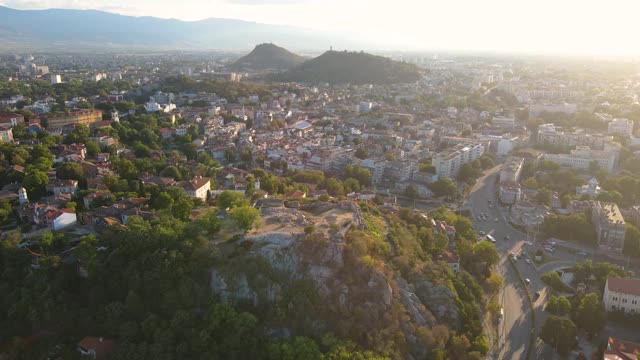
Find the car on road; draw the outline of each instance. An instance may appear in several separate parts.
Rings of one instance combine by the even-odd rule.
[[[526,277],[525,282],[527,286],[531,284],[531,280],[527,278]]]
[[[500,221],[499,220],[498,218],[494,218],[496,219],[494,220],[496,223]]]
[[[579,251],[578,253],[577,251],[577,254],[582,256],[586,256],[588,255],[587,252],[583,251]]]
[[[506,234],[504,238],[508,240],[510,240],[510,236],[508,233],[507,236]]]
[[[541,295],[539,291],[535,293],[533,297],[533,301],[536,301],[540,296]]]
[[[554,249],[550,247],[545,247],[544,250],[548,252],[553,253]]]
[[[531,263],[530,259],[525,259],[525,261],[527,264],[531,264]]]

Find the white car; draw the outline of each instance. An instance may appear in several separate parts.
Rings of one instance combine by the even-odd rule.
[[[530,259],[525,259],[525,261],[527,264],[531,264],[531,263]]]

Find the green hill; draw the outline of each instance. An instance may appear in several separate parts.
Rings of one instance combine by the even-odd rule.
[[[231,65],[231,69],[244,70],[286,70],[302,64],[305,60],[303,57],[293,53],[283,48],[270,43],[265,43],[256,46],[252,52],[241,58]]]
[[[325,82],[329,83],[380,84],[407,83],[417,81],[420,75],[418,69],[415,65],[399,62],[380,56],[373,55],[362,52],[346,52],[328,51],[318,57],[307,61],[301,65],[290,70],[281,76],[279,80],[314,83]]]

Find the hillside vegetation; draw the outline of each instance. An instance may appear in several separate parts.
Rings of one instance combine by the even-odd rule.
[[[314,83],[324,82],[335,84],[343,83],[362,84],[383,84],[408,83],[417,81],[420,75],[416,65],[399,62],[380,56],[373,55],[362,52],[348,52],[328,51],[320,56],[308,61],[280,76],[281,80]]]
[[[258,44],[249,54],[247,54],[239,59],[230,66],[232,69],[239,70],[244,70],[248,71],[252,70],[256,71],[265,70],[285,70],[294,67],[303,63],[305,59],[303,57],[291,52],[286,49],[270,43]]]

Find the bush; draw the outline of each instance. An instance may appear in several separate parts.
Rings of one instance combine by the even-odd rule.
[[[573,292],[573,289],[572,289],[561,281],[560,277],[556,271],[552,271],[545,274],[541,277],[541,280],[558,292]]]

